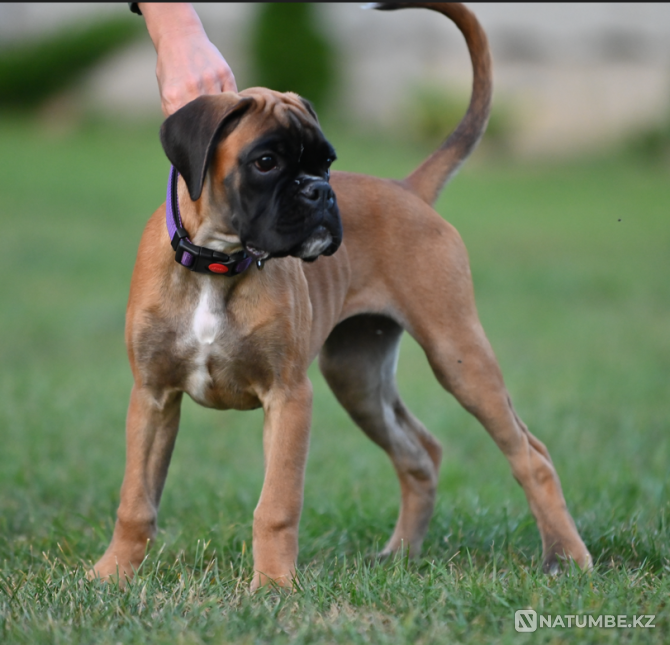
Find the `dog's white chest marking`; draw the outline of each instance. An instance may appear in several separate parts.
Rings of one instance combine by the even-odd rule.
[[[210,286],[205,286],[201,293],[199,302],[194,314],[192,325],[192,330],[195,340],[201,345],[212,345],[221,326],[221,318],[214,313],[212,309],[212,295]]]
[[[205,402],[208,390],[212,383],[208,363],[213,350],[213,346],[217,336],[223,327],[225,322],[223,314],[214,310],[214,295],[210,286],[206,285],[202,289],[199,301],[194,313],[191,325],[191,335],[192,341],[196,345],[194,353],[191,373],[189,374],[187,391],[197,402]]]

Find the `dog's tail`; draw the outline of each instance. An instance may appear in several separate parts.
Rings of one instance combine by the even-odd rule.
[[[436,11],[450,18],[464,35],[469,51],[473,67],[473,82],[471,99],[466,113],[456,128],[436,151],[402,182],[406,186],[426,202],[433,205],[443,188],[476,146],[485,131],[490,112],[492,93],[492,63],[486,34],[474,15],[461,3],[401,3],[381,2],[372,4],[374,9],[385,10],[421,7]]]

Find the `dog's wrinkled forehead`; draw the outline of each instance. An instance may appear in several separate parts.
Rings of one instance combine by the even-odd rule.
[[[242,160],[243,154],[253,148],[261,147],[270,139],[277,138],[282,132],[287,140],[309,147],[325,141],[319,125],[317,117],[310,103],[296,94],[276,92],[265,88],[251,88],[240,93],[241,97],[252,100],[251,106],[241,119],[238,125],[225,141],[220,141],[217,156],[217,172],[226,175]]]
[[[298,95],[291,92],[282,93],[264,88],[249,88],[239,93],[241,97],[253,99],[254,107],[250,112],[263,121],[273,121],[278,125],[286,127],[300,123],[303,127],[314,128],[319,128],[318,119],[310,103]]]

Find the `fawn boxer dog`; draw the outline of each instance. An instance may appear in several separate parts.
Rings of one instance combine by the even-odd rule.
[[[172,165],[166,203],[152,215],[141,239],[127,309],[126,342],[134,380],[127,418],[127,459],[115,529],[107,551],[89,573],[90,577],[129,579],[139,567],[156,532],[158,508],[177,432],[183,392],[207,408],[246,410],[263,406],[265,478],[253,523],[254,590],[270,581],[289,587],[296,572],[298,537],[311,418],[312,390],[306,371],[314,357],[340,403],[364,432],[390,456],[400,481],[401,501],[397,524],[381,555],[405,550],[418,555],[434,508],[441,446],[405,406],[396,390],[395,375],[400,337],[405,329],[420,343],[440,384],[483,424],[510,463],[512,473],[524,490],[542,537],[544,571],[553,572],[567,558],[586,568],[592,561],[567,508],[548,450],[528,430],[514,410],[495,357],[477,316],[467,252],[457,232],[431,208],[441,189],[477,144],[488,121],[492,89],[490,54],[485,33],[469,9],[453,3],[379,3],[377,9],[424,7],[448,16],[465,36],[473,66],[473,94],[464,118],[438,150],[402,182],[328,170],[336,155],[321,131],[311,104],[296,95],[259,88],[198,98],[167,118],[161,129],[161,142]]]

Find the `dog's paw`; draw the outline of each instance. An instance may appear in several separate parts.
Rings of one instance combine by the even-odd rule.
[[[129,561],[120,560],[115,554],[105,554],[86,574],[87,580],[92,581],[113,582],[117,583],[120,588],[125,588],[128,582],[133,578],[141,563],[135,566]]]
[[[96,567],[94,567],[86,572],[86,577],[88,581],[93,582],[97,581],[104,583],[112,582],[117,584],[120,589],[124,589],[132,577],[132,575],[127,575],[124,571],[117,569],[111,573]]]
[[[573,564],[583,571],[589,571],[593,569],[593,562],[590,554],[584,547],[583,552],[572,554],[561,549],[555,548],[543,556],[542,570],[546,575],[555,576],[565,570],[569,570],[570,566]]]
[[[295,589],[297,585],[296,574],[294,570],[287,573],[276,575],[272,575],[256,571],[249,590],[254,593],[264,588],[274,589],[286,591],[291,591]]]

